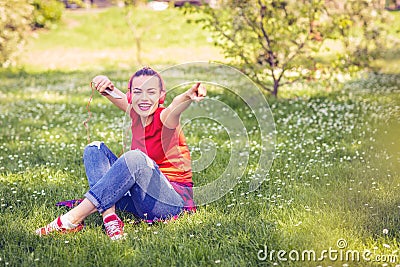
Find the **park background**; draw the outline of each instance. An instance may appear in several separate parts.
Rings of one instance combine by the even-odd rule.
[[[86,105],[91,94],[89,83],[96,74],[106,74],[121,88],[125,88],[130,74],[141,65],[149,65],[160,70],[176,64],[194,61],[210,61],[227,62],[221,49],[213,45],[212,35],[198,24],[186,22],[191,15],[171,6],[162,11],[155,11],[144,4],[132,9],[136,31],[132,32],[125,18],[127,12],[123,7],[81,8],[64,10],[60,22],[30,32],[15,64],[0,70],[0,137],[0,265],[12,266],[130,266],[142,264],[164,266],[252,266],[256,265],[301,266],[395,266],[399,263],[400,189],[398,133],[400,129],[399,66],[400,50],[398,46],[373,61],[373,70],[325,83],[309,79],[282,88],[278,99],[265,93],[274,117],[276,132],[275,159],[263,184],[255,191],[249,192],[246,183],[248,177],[243,177],[236,187],[218,201],[199,207],[198,212],[168,223],[135,223],[132,216],[123,213],[128,238],[122,242],[111,242],[101,229],[101,219],[94,215],[87,219],[85,231],[74,235],[59,235],[43,238],[34,235],[34,231],[66,210],[54,205],[57,201],[80,197],[88,189],[81,158],[83,149],[87,143],[85,129],[82,123],[88,116]],[[378,262],[331,260],[279,261],[276,256],[262,260],[258,258],[259,251],[263,249],[292,251],[316,250],[318,258],[322,250],[338,249],[338,240],[347,242],[346,249],[359,251],[370,250],[375,255],[397,255],[397,262]],[[121,149],[123,115],[98,95],[94,95],[91,109],[93,116],[90,122],[92,140],[104,140],[117,154]],[[205,137],[211,138],[221,153],[225,153],[223,140],[227,136],[217,131],[218,127],[208,121],[200,121],[185,128],[188,143],[194,158],[199,156],[199,140]],[[225,156],[221,154],[212,168],[194,176],[195,182],[202,183],[203,178],[212,179],[223,170]],[[251,117],[251,112],[241,107],[237,99],[221,96],[220,92],[211,90],[209,97],[221,99],[236,109],[242,118]],[[391,41],[399,38],[399,13],[387,12],[394,18],[391,22]],[[251,148],[255,155],[260,148],[255,136]],[[245,126],[254,127],[250,119]]]

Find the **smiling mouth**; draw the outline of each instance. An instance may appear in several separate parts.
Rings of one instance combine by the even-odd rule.
[[[151,107],[153,105],[149,104],[139,104],[138,106],[141,111],[148,111]]]

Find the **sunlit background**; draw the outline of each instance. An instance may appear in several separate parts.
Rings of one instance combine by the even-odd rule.
[[[0,266],[116,266],[148,265],[167,266],[395,266],[399,264],[400,188],[400,89],[400,18],[399,1],[215,1],[186,5],[181,1],[87,1],[14,0],[0,2],[0,46],[1,50],[0,92]],[[248,162],[243,176],[237,177],[237,184],[218,200],[199,207],[196,213],[171,222],[149,225],[126,213],[121,213],[128,235],[126,241],[112,243],[103,232],[101,218],[95,214],[87,219],[85,231],[72,235],[57,235],[41,239],[33,231],[67,210],[54,206],[57,201],[82,197],[88,189],[81,153],[89,140],[102,140],[118,155],[124,151],[123,133],[125,115],[94,91],[92,103],[87,106],[92,93],[89,83],[95,75],[106,74],[119,89],[125,90],[130,76],[137,68],[148,65],[160,71],[172,66],[193,61],[218,62],[234,67],[248,76],[260,90],[271,108],[275,130],[268,134],[275,137],[274,160],[270,169],[259,162],[263,149],[260,124],[250,103],[242,100],[239,95],[211,83],[207,102],[218,101],[231,108],[243,123],[249,136],[246,158]],[[221,111],[209,110],[210,119],[185,120],[185,134],[196,169],[193,180],[200,186],[217,179],[228,164],[232,139],[222,124],[212,120]],[[319,258],[321,250],[371,250],[374,262],[328,258],[282,261],[276,256],[260,259],[258,252],[266,247],[270,250],[314,250]],[[258,190],[249,189],[258,168],[269,169]],[[203,73],[199,67],[197,79],[212,80],[218,73]],[[234,88],[239,85],[237,78],[228,78],[223,82]],[[165,104],[169,102],[184,87],[170,91]],[[166,71],[166,80],[174,81],[179,75]],[[83,124],[89,117],[88,108],[92,114],[88,133]],[[316,12],[314,17],[305,17],[310,7]],[[346,247],[338,248],[338,240],[346,242]],[[265,33],[258,25],[254,21],[263,23]],[[17,38],[21,24],[22,39]]]

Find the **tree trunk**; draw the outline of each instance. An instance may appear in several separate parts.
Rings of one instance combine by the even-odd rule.
[[[278,96],[278,89],[280,85],[279,86],[279,82],[278,80],[274,80],[274,84],[273,88],[272,95],[277,98]]]
[[[141,38],[139,34],[138,35],[137,34],[135,38],[136,40],[136,46],[137,50],[136,51],[136,55],[137,61],[139,65],[142,65],[141,54]]]

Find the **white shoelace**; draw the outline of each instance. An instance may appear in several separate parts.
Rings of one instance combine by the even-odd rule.
[[[68,226],[64,225],[61,221],[61,226],[59,226],[58,222],[59,218],[55,219],[55,220],[43,227],[38,229],[36,229],[36,234],[40,235],[40,236],[49,234],[50,233],[54,231],[60,231],[62,232],[70,230],[72,231],[77,227],[81,225],[79,224],[75,225],[69,222],[67,222]]]
[[[45,233],[46,234],[47,234],[53,231],[54,230],[58,231],[62,229],[58,226],[57,221],[59,219],[57,219],[53,221],[49,224],[44,227]],[[38,229],[38,233],[40,230],[41,229]]]
[[[109,222],[104,224],[107,233],[110,237],[115,235],[116,234],[121,234],[120,231],[120,225],[118,221],[117,220],[113,220]]]

